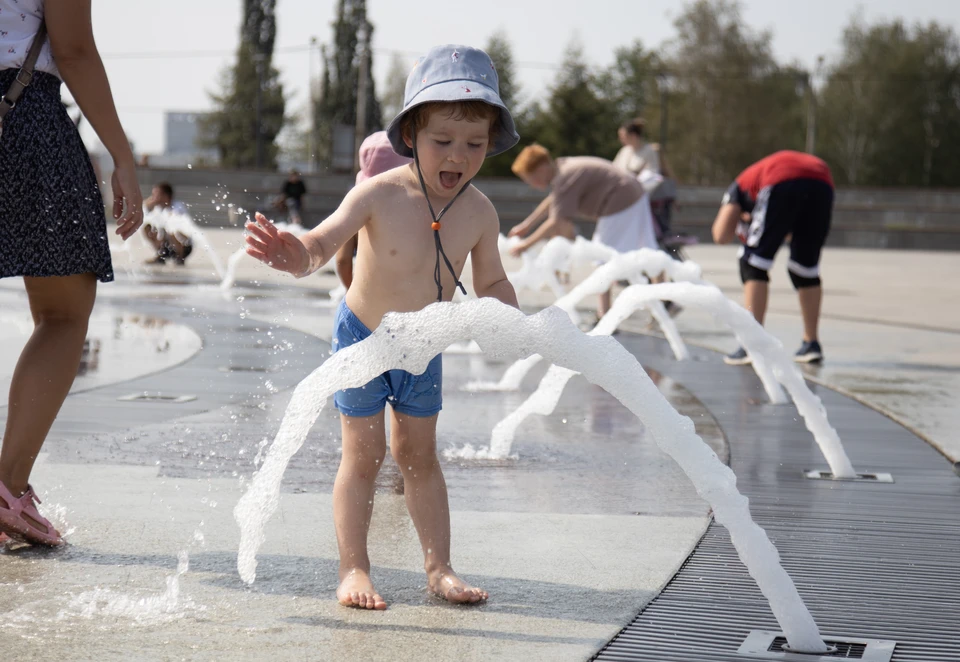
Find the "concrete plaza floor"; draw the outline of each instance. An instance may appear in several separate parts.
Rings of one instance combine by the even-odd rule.
[[[336,281],[328,274],[295,282],[243,258],[237,272],[239,287],[225,296],[218,288],[210,257],[198,250],[185,267],[141,267],[146,251],[135,239],[129,254],[115,254],[119,282],[103,286],[89,337],[100,342],[96,365],[79,378],[48,441],[33,478],[49,514],[69,532],[64,550],[11,549],[0,556],[0,650],[18,660],[246,659],[583,659],[593,654],[663,587],[693,548],[708,522],[707,509],[674,463],[659,451],[636,419],[605,393],[577,379],[569,386],[554,417],[525,422],[515,450],[519,459],[502,464],[444,460],[451,500],[456,568],[492,593],[490,602],[482,607],[456,608],[431,599],[425,593],[418,540],[405,510],[399,473],[390,462],[381,473],[370,540],[375,581],[392,608],[377,614],[342,609],[333,599],[337,565],[329,490],[339,457],[339,422],[329,405],[287,471],[280,509],[268,526],[257,582],[247,588],[236,574],[237,527],[231,512],[254,469],[263,440],[273,438],[293,386],[326,357],[333,311],[324,294]],[[824,261],[826,295],[822,337],[828,360],[809,375],[892,414],[951,457],[960,461],[955,404],[960,393],[960,310],[956,286],[960,265],[952,254],[827,250]],[[464,393],[467,379],[498,379],[505,367],[477,356],[445,356],[445,409],[438,434],[442,450],[487,444],[491,428],[533,389],[542,370],[528,377],[520,393]],[[0,383],[5,385],[30,326],[18,282],[0,282]],[[768,327],[791,350],[801,336],[797,305],[782,267],[775,267]],[[727,441],[708,410],[679,384],[661,379],[660,388],[723,458]],[[731,249],[697,246],[689,252],[710,279],[736,298],[739,288]],[[688,309],[676,320],[687,342],[730,350],[734,339],[707,315]],[[236,231],[207,231],[221,262],[240,244]],[[119,400],[144,392],[194,396],[186,403]],[[543,294],[520,296],[532,309],[550,302]],[[629,325],[639,331],[647,322],[640,314]]]

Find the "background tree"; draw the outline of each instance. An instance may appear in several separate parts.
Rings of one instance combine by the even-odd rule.
[[[597,77],[597,85],[603,97],[610,104],[612,116],[618,119],[617,124],[635,117],[642,117],[647,121],[648,131],[648,139],[657,139],[657,126],[650,121],[649,112],[657,103],[658,92],[656,75],[663,68],[657,53],[645,49],[640,41],[636,41],[628,47],[620,47],[614,50],[614,63]]]
[[[779,66],[772,55],[770,33],[753,33],[743,24],[739,4],[728,0],[698,0],[686,6],[675,22],[677,37],[668,48],[666,62],[672,78],[669,111],[670,115],[669,144],[671,163],[682,181],[699,184],[715,184],[730,180],[751,162],[779,149],[804,149],[804,74],[799,69]]]
[[[818,146],[824,157],[833,167],[835,177],[840,184],[878,186],[956,186],[960,179],[960,49],[954,29],[934,24],[908,28],[899,20],[867,26],[860,17],[855,16],[843,34],[843,55],[830,72],[820,97]]]
[[[404,99],[406,80],[413,63],[413,58],[402,56],[396,52],[392,57],[381,99],[384,120],[387,124],[402,110]]]
[[[237,168],[257,167],[257,135],[259,127],[261,142],[260,167],[275,168],[278,149],[276,139],[284,124],[285,101],[278,71],[272,65],[276,28],[275,10],[276,0],[243,0],[243,19],[236,64],[221,75],[221,92],[211,94],[215,109],[204,121],[202,127],[201,146],[218,149],[222,166]],[[256,109],[258,104],[258,88],[260,99],[260,123],[258,128]]]
[[[616,129],[619,124],[618,112],[604,96],[600,79],[585,62],[582,47],[575,39],[568,47],[556,79],[544,105],[536,104],[531,107],[522,143],[527,144],[536,141],[548,148],[556,156],[572,156],[589,155],[612,159],[618,148]]]
[[[323,49],[324,69],[320,95],[316,107],[315,121],[318,138],[318,162],[329,166],[332,155],[332,142],[335,126],[355,127],[357,119],[357,102],[360,86],[360,59],[365,49],[368,53],[368,63],[366,81],[366,133],[372,133],[383,128],[382,114],[376,91],[373,75],[373,58],[370,49],[374,27],[367,18],[365,0],[338,0],[336,20],[332,24],[334,31],[333,46]]]
[[[522,141],[514,148],[500,155],[486,159],[478,176],[489,177],[513,177],[510,166],[524,144],[528,128],[526,124],[526,116],[520,104],[520,89],[516,79],[515,67],[511,44],[504,30],[500,29],[490,37],[484,49],[495,65],[498,76],[500,96],[511,113]]]

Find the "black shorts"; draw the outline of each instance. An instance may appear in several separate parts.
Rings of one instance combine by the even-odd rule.
[[[830,229],[834,194],[833,186],[825,182],[811,179],[796,179],[779,183],[760,191],[739,257],[751,266],[766,272],[772,267],[775,255],[784,242],[787,235],[791,235],[788,269],[794,274],[807,278],[815,278],[819,276],[820,255]]]

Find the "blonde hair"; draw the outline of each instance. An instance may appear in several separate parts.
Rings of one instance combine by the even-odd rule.
[[[551,158],[550,153],[546,148],[534,142],[523,149],[512,164],[511,169],[516,175],[520,176],[529,174]]]

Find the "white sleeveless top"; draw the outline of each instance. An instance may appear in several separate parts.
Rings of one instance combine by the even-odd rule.
[[[21,68],[44,15],[44,0],[0,0],[0,69]],[[36,66],[36,70],[52,74],[59,78],[59,72],[53,60],[48,39],[43,47]]]

